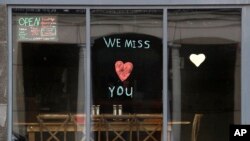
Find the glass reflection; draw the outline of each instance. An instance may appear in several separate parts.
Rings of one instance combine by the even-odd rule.
[[[229,136],[229,125],[240,123],[240,74],[241,66],[240,62],[241,20],[240,10],[235,9],[233,10],[229,9],[201,10],[168,10],[168,18],[169,64],[169,106],[170,120],[183,121],[189,121],[193,124],[185,125],[183,124],[170,126],[170,132],[171,138],[168,140],[181,141],[193,141],[197,140],[210,141],[227,141]]]

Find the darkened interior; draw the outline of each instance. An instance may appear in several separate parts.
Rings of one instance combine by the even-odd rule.
[[[235,79],[235,69],[237,44],[213,45],[191,45],[187,44],[180,47],[181,71],[181,88],[182,94],[181,98],[182,120],[192,120],[194,113],[200,113],[204,114],[201,126],[201,131],[199,137],[206,141],[212,140],[217,141],[224,140],[228,133],[228,125],[234,123],[234,105]],[[112,104],[120,104],[124,105],[124,112],[131,113],[162,113],[162,97],[161,93],[162,87],[162,71],[161,44],[155,44],[156,48],[148,51],[142,50],[128,50],[122,49],[118,51],[100,48],[103,44],[97,40],[92,48],[92,59],[93,97],[93,103],[98,104],[102,106],[101,113],[112,113]],[[26,121],[36,120],[35,116],[40,113],[75,113],[77,106],[78,73],[79,63],[79,47],[74,44],[45,44],[23,43],[22,46],[24,87],[25,95],[25,106],[27,110],[26,115]],[[130,77],[125,84],[119,80],[114,69],[114,62],[122,58],[125,62],[130,61],[134,63],[134,70]],[[107,87],[111,85],[117,86],[122,85],[135,87],[133,98],[123,96],[110,98],[107,91]],[[206,61],[198,68],[193,65],[188,58],[191,53],[197,54],[202,53],[206,54]],[[182,141],[188,140],[190,136],[190,127],[183,126],[182,131],[183,136]],[[174,97],[171,91],[173,77],[170,70],[169,75],[170,107],[172,102],[170,97]],[[169,68],[172,68],[171,64],[172,58],[169,58]],[[150,37],[160,43],[157,38]],[[214,136],[208,136],[208,131]],[[171,113],[175,110],[171,109]],[[171,48],[169,53],[171,55]]]
[[[106,36],[106,38],[120,38],[123,46],[123,41],[128,40],[133,40],[137,41],[140,40],[144,41],[147,40],[151,41],[151,46],[149,49],[139,48],[125,48],[124,46],[111,48],[106,48],[102,37],[95,40],[92,49],[92,63],[93,99],[93,103],[97,105],[101,105],[101,112],[106,113],[112,113],[113,108],[113,104],[119,105],[119,104],[123,105],[123,109],[124,113],[162,113],[162,48],[161,39],[152,36],[140,34],[129,33],[125,34],[118,34]],[[133,69],[128,79],[122,82],[118,77],[115,70],[115,62],[119,60],[126,62],[133,62]],[[125,91],[121,96],[115,95],[112,97],[110,96],[109,87],[115,87],[115,92],[119,86],[130,89],[130,87],[133,87],[133,97],[129,97],[125,95]]]
[[[27,120],[36,120],[35,117],[38,113],[75,113],[77,105],[78,74],[79,58],[79,47],[75,44],[57,44],[27,43],[23,43],[22,46],[23,71],[24,83],[25,105],[27,110],[26,114]]]
[[[235,93],[239,94],[241,92],[237,92],[235,84],[240,82],[236,82],[235,77],[239,77],[240,74],[236,74],[236,68],[237,70],[236,62],[237,48],[240,47],[236,44],[208,45],[202,45],[182,44],[179,50],[179,58],[181,63],[180,72],[181,80],[180,84],[181,88],[181,111],[183,120],[188,119],[192,120],[194,114],[199,113],[204,115],[200,125],[200,130],[198,140],[209,141],[227,141],[229,136],[229,125],[235,123],[234,114],[234,110],[235,102],[234,104]],[[172,98],[174,98],[174,94],[172,93],[173,81],[174,77],[172,73],[172,62],[173,56],[171,56],[172,49],[170,49],[170,53],[169,65],[170,69],[169,74],[169,85],[170,91],[169,95],[170,101],[170,106],[172,106]],[[206,60],[197,68],[189,59],[190,54],[199,54],[202,53],[206,55]],[[190,135],[189,128],[183,125],[181,135],[181,140],[185,141],[190,139]],[[173,106],[170,113],[175,112]]]
[[[171,125],[171,141],[190,141],[194,115],[198,113],[203,115],[198,134],[198,141],[229,141],[229,124],[239,124],[241,119],[241,79],[241,54],[240,50],[241,34],[241,9],[168,9],[167,23],[168,35],[162,34],[165,27],[163,20],[163,10],[145,9],[90,9],[90,34],[85,31],[85,9],[17,9],[13,10],[13,97],[13,131],[28,138],[34,132],[30,129],[36,127],[35,140],[41,140],[39,131],[43,130],[37,116],[42,113],[47,114],[51,117],[59,113],[68,114],[70,124],[81,124],[85,122],[84,114],[85,102],[90,102],[90,105],[100,105],[100,114],[108,114],[113,117],[105,121],[105,130],[99,135],[92,129],[96,125],[90,125],[91,132],[90,136],[104,140],[108,137],[106,133],[110,132],[109,136],[118,141],[119,136],[129,139],[129,131],[120,132],[122,126],[118,125],[118,131],[112,129],[108,122],[130,122],[134,125],[133,120],[120,118],[120,115],[113,115],[113,105],[123,105],[123,116],[147,115],[163,117],[163,105],[168,105],[168,118],[164,117],[164,123]],[[18,28],[29,29],[18,25],[18,18],[36,17],[52,15],[57,21],[57,31],[54,39],[38,38],[29,35],[27,40],[17,38],[20,33]],[[116,72],[114,64],[118,61],[129,62],[133,63],[133,69],[127,80],[121,81]],[[107,48],[102,37],[121,40],[122,45],[127,39],[133,42],[131,48],[125,48],[116,42],[113,47]],[[201,54],[207,55],[205,61],[197,68],[188,58],[192,54]],[[85,71],[91,74],[90,79],[91,90],[87,90],[91,100],[78,97],[83,96],[86,89],[82,86],[86,83]],[[73,132],[67,133],[67,137],[71,140],[78,140],[87,134],[75,128]],[[163,81],[163,66],[163,61],[168,61],[168,88]],[[84,52],[82,47],[86,44],[85,35],[90,36],[91,48],[91,54]],[[147,141],[154,140],[142,127],[142,131],[138,128],[132,132],[134,136],[140,131],[140,137],[149,137]],[[169,44],[167,53],[163,52],[162,39],[166,39]],[[161,141],[162,129],[163,125],[160,130],[151,135]],[[163,100],[163,87],[167,87],[167,101]],[[134,94],[130,97],[125,95],[126,88]],[[150,41],[150,48],[142,48],[146,41]],[[86,62],[92,64],[90,71],[84,67]],[[91,123],[104,121],[99,119],[91,118]],[[114,96],[110,97],[110,88],[114,88]],[[63,139],[63,132],[59,132],[56,136]],[[51,138],[51,134],[46,131],[45,137]],[[162,125],[161,119],[155,122]],[[182,124],[183,121],[189,121],[189,124]],[[81,122],[76,121],[78,115],[80,118]],[[86,55],[92,56],[86,61]],[[163,60],[163,56],[167,56],[167,60]],[[149,119],[139,119],[144,122]],[[170,123],[177,120],[177,124]],[[52,123],[58,120],[53,118]],[[133,140],[139,140],[133,136]],[[175,48],[170,45],[176,44]],[[175,127],[180,127],[177,131]],[[182,115],[178,118],[177,114]]]

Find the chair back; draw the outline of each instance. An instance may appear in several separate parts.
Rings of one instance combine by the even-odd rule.
[[[40,125],[40,135],[41,141],[44,141],[43,135],[44,133],[48,133],[49,137],[46,139],[44,140],[49,141],[54,140],[58,141],[62,141],[57,135],[59,132],[63,132],[64,133],[63,140],[64,141],[66,141],[66,126],[70,120],[70,116],[67,114],[41,114],[37,116],[37,119]]]
[[[203,114],[195,114],[192,126],[191,141],[197,141],[198,133],[200,129],[200,125],[201,119],[203,116]]]

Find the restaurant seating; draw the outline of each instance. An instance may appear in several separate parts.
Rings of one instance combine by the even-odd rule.
[[[39,114],[37,117],[37,121],[39,122],[40,130],[40,140],[43,141],[48,141],[52,140],[61,141],[57,135],[59,132],[63,132],[63,141],[66,141],[66,136],[67,132],[66,130],[67,128],[65,127],[70,120],[70,116],[67,114]],[[44,134],[47,133],[48,133],[49,136],[45,136],[48,138],[44,139]],[[53,128],[53,132],[52,130]]]
[[[71,131],[75,132],[75,133],[79,132],[81,133],[80,137],[78,134],[76,138],[80,141],[86,141],[86,129],[84,125],[85,125],[85,115],[83,114],[70,114],[71,122],[72,122],[74,127],[73,126],[73,130],[68,130]],[[90,137],[90,141],[94,141],[93,137]]]
[[[104,141],[102,140],[109,141],[138,141],[142,140],[147,141],[154,140],[161,141],[162,121],[162,114],[132,114],[118,115],[120,116],[109,114],[102,114],[100,115],[96,115],[92,116],[91,125],[91,131],[92,133],[90,137],[91,141]],[[50,141],[54,140],[59,141],[67,141],[70,134],[82,134],[76,140],[82,141],[86,141],[86,135],[85,116],[84,114],[80,115],[79,114],[75,115],[67,114],[39,114],[37,117],[37,123],[29,123],[27,130],[29,134],[29,141],[35,141],[37,137],[35,133],[40,133],[40,141]],[[63,132],[63,137],[61,136]]]
[[[147,118],[145,117],[140,118],[142,119],[138,118],[137,117],[137,122],[136,124],[138,125],[137,136],[137,141],[141,141],[141,140],[145,141],[152,140],[157,141],[161,141],[162,123],[163,125],[162,117],[156,116],[154,117]],[[158,132],[160,133],[158,138],[153,135],[157,133]],[[149,128],[145,128],[147,124],[148,125],[152,125],[150,124],[154,125]],[[142,132],[147,133],[143,136],[141,136],[140,133],[144,133]]]
[[[200,125],[201,119],[203,116],[203,114],[195,114],[192,125],[191,141],[197,141],[198,134],[200,129]]]
[[[203,116],[203,114],[199,114],[197,112],[194,116],[192,123],[191,136],[190,141],[197,141],[198,134],[200,130],[200,127],[201,119]],[[168,137],[168,141],[174,141],[174,138],[172,134],[174,133],[172,133],[173,131],[173,125],[188,125],[192,122],[186,121],[169,121],[168,126],[167,133]]]
[[[162,118],[162,114],[126,114],[122,115],[104,114],[98,115],[91,115],[91,130],[90,141],[150,141],[152,140],[157,141],[161,141],[162,133],[162,126],[163,122]],[[70,114],[40,114],[36,117],[38,122],[34,123],[27,123],[27,129],[29,141],[33,141],[38,140],[39,136],[36,136],[40,134],[40,141],[53,141],[51,140],[60,141],[69,141],[73,140],[82,141],[86,141],[86,129],[85,114],[78,114],[74,115]],[[192,128],[192,141],[197,141],[201,117],[204,115],[200,114],[195,114],[193,121]],[[192,123],[189,121],[169,121],[168,123],[169,127],[176,125],[189,125]],[[167,135],[170,136],[172,131],[168,130],[169,134]]]

